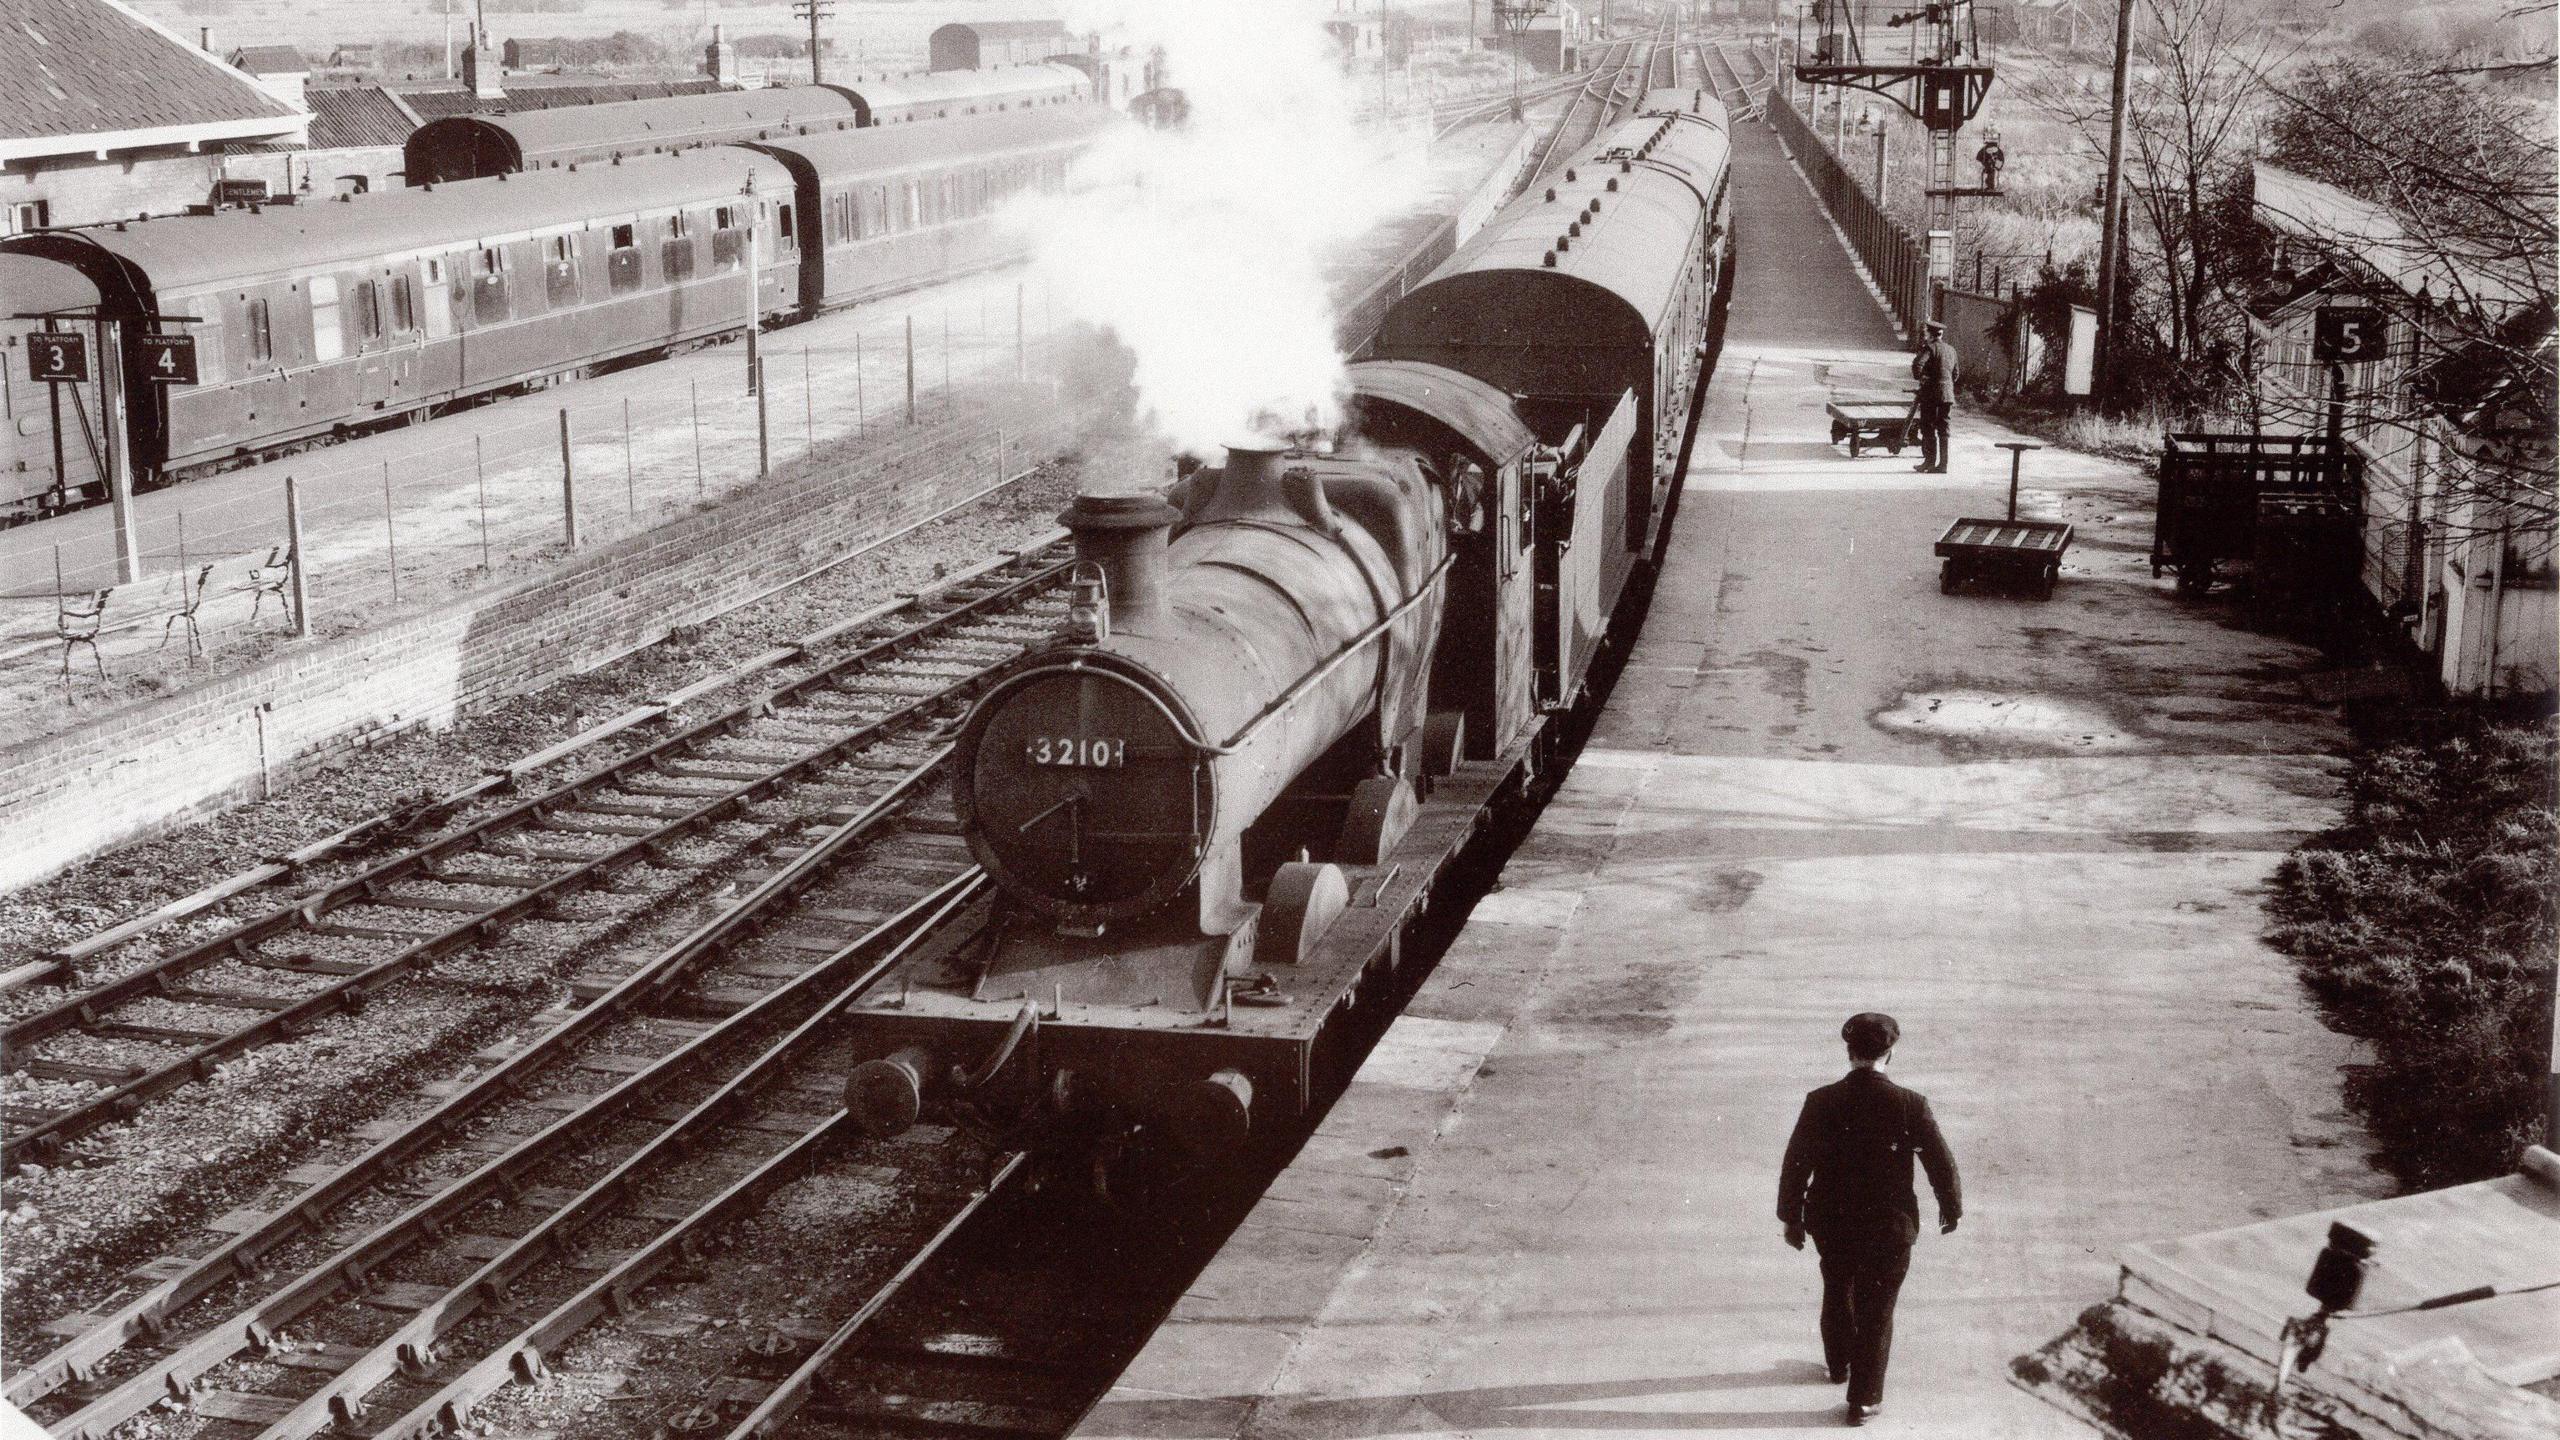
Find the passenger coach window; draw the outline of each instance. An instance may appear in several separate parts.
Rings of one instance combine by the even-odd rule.
[[[410,278],[405,275],[393,276],[388,282],[391,302],[391,320],[393,331],[402,334],[412,333],[418,328],[414,293]]]
[[[637,288],[641,281],[641,267],[635,241],[635,226],[625,224],[612,227],[608,266],[609,286],[617,293]]]
[[[320,276],[310,279],[309,290],[313,328],[313,358],[319,362],[333,361],[341,357],[345,350],[340,310],[341,300],[338,283],[333,277]]]
[[[268,302],[263,299],[250,299],[245,303],[244,328],[248,341],[249,357],[252,363],[262,365],[272,361],[273,351]]]
[[[503,251],[492,248],[478,251],[480,278],[475,290],[473,310],[477,320],[484,324],[504,322],[510,315]]]
[[[546,268],[546,283],[547,297],[551,306],[557,308],[573,305],[580,299],[576,262],[574,237],[558,235],[548,242],[549,263]]]
[[[371,345],[381,340],[383,333],[382,314],[379,293],[373,280],[357,282],[353,297],[360,344]]]

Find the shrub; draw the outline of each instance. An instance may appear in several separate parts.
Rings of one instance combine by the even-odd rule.
[[[2385,1164],[2413,1188],[2431,1188],[2504,1174],[2540,1132],[2554,993],[2555,888],[2560,882],[2560,824],[2553,781],[2560,739],[2550,721],[2517,725],[2451,706],[2410,717],[2411,735],[2364,751],[2350,775],[2348,824],[2303,846],[2280,867],[2269,902],[2272,943],[2296,958],[2301,975],[2339,1029],[2372,1043],[2376,1062],[2351,1082],[2348,1097],[2374,1132]]]

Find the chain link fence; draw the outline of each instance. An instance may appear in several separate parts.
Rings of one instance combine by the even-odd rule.
[[[787,470],[850,484],[922,464],[984,472],[992,482],[1036,463],[1074,439],[1063,419],[1084,412],[1104,382],[1079,377],[1068,357],[1076,342],[1053,331],[1036,296],[983,286],[981,295],[884,319],[846,317],[764,334],[757,345],[761,384],[752,384],[743,341],[632,370],[559,406],[510,401],[499,418],[448,417],[444,422],[268,463],[251,479],[221,476],[191,492],[183,483],[138,525],[143,578],[119,585],[111,552],[92,543],[76,557],[26,544],[9,554],[8,640],[0,642],[0,669],[39,666],[96,673],[207,655],[255,635],[340,630],[475,587],[512,568],[631,535]]]

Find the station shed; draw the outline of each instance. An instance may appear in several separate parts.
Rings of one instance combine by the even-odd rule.
[[[310,113],[272,94],[252,76],[117,0],[16,0],[9,18],[42,34],[44,45],[29,44],[13,27],[0,47],[0,234],[173,212],[208,200],[221,176],[221,151],[226,144],[304,139]]]
[[[982,69],[1040,61],[1071,48],[1072,42],[1064,24],[1056,19],[948,23],[938,27],[929,36],[929,69],[934,72]]]

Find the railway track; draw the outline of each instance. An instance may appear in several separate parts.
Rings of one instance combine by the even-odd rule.
[[[1569,103],[1543,142],[1531,172],[1532,178],[1543,175],[1597,136],[1616,112],[1639,96],[1651,71],[1653,42],[1629,39],[1611,42],[1598,65],[1580,83]]]
[[[436,1108],[265,1211],[234,1212],[231,1238],[200,1257],[167,1259],[136,1273],[149,1283],[104,1315],[78,1317],[71,1340],[7,1381],[6,1395],[64,1440],[91,1440],[163,1400],[179,1400],[207,1420],[269,1436],[309,1435],[361,1421],[366,1434],[451,1429],[490,1390],[540,1372],[540,1355],[671,1267],[696,1261],[705,1237],[849,1137],[852,1123],[837,1104],[845,1062],[829,1039],[828,1017],[974,896],[983,880],[956,838],[941,775],[948,749],[938,745],[900,771],[877,774],[868,798],[707,923],[623,974],[595,979],[593,996],[453,1090]]]
[[[1746,46],[1738,60],[1722,41],[1707,41],[1696,46],[1700,66],[1710,86],[1727,108],[1728,114],[1737,119],[1757,118],[1761,112],[1766,92],[1766,77],[1756,54]]]
[[[1,1115],[0,1168],[61,1158],[67,1145],[265,1045],[296,1036],[445,957],[491,943],[526,921],[545,919],[636,866],[685,868],[673,846],[728,826],[727,854],[778,843],[818,822],[829,792],[952,717],[981,679],[1049,625],[1065,562],[1062,548],[1008,561],[949,585],[886,633],[867,635],[790,683],[330,885],[10,1022],[0,1035],[8,1069],[43,1085],[44,1103],[13,1102]]]

